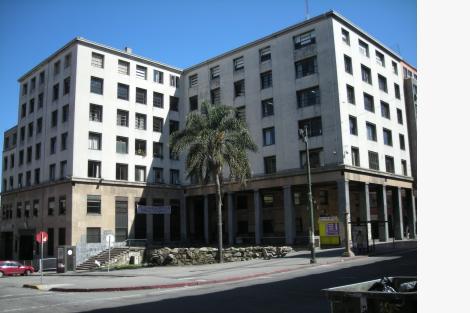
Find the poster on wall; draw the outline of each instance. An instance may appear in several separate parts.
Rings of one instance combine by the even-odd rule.
[[[326,226],[326,235],[331,236],[335,236],[339,235],[339,225],[336,223],[328,223]]]

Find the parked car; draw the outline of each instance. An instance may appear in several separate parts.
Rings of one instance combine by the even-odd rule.
[[[4,275],[29,275],[33,273],[34,273],[34,268],[31,266],[26,266],[16,261],[0,261],[0,278]]]

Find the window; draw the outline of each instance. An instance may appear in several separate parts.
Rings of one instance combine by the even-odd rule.
[[[345,55],[344,56],[344,60],[345,72],[346,72],[352,75],[353,73],[352,60],[349,56]]]
[[[154,107],[163,108],[164,106],[164,95],[160,93],[156,92],[153,92],[153,105]]]
[[[172,160],[179,160],[179,154],[176,152],[172,150],[174,149],[170,149],[169,152],[169,159]]]
[[[34,123],[32,122],[28,124],[28,137],[32,137],[33,136],[34,128]]]
[[[58,62],[57,60],[54,64],[54,76],[57,76],[60,72],[61,63],[59,59]]]
[[[234,71],[238,71],[244,69],[244,60],[243,56],[242,56],[233,60],[233,65]]]
[[[51,113],[51,127],[56,127],[58,122],[58,112],[59,111],[55,110]]]
[[[191,111],[197,110],[198,108],[198,96],[193,96],[189,98],[190,110]]]
[[[68,121],[69,113],[69,105],[67,104],[62,107],[62,123],[64,123]]]
[[[375,124],[374,124],[367,122],[366,121],[367,139],[373,141],[377,141],[376,128]]]
[[[67,145],[68,133],[66,132],[61,134],[61,151],[63,151],[67,149]]]
[[[53,101],[57,101],[59,97],[59,83],[58,83],[53,86],[53,92],[52,99]]]
[[[56,141],[57,141],[56,137],[52,137],[50,140],[50,155],[55,154],[56,150]]]
[[[350,39],[349,32],[347,30],[343,29],[342,30],[342,41],[348,45],[350,45]]]
[[[65,215],[66,213],[66,197],[67,196],[63,195],[59,197],[59,210],[58,214],[61,215]]]
[[[294,48],[297,49],[310,45],[315,44],[315,37],[314,30],[311,30],[311,31],[304,33],[301,34],[293,37],[294,44]]]
[[[135,118],[135,128],[138,129],[142,130],[146,130],[146,116],[147,115],[143,114],[136,113]]]
[[[394,83],[395,97],[396,99],[400,99],[401,97],[400,92],[400,88],[398,84]]]
[[[136,66],[136,77],[142,79],[146,80],[147,78],[147,68],[143,66],[137,65]]]
[[[154,70],[153,74],[153,78],[154,82],[156,82],[160,84],[164,84],[164,74],[163,72],[158,70]]]
[[[319,88],[320,87],[317,86],[313,87],[302,90],[297,91],[297,104],[298,108],[300,108],[313,105],[320,104],[320,93]]]
[[[174,120],[170,120],[169,123],[169,131],[170,135],[175,132],[179,130],[179,122]]]
[[[265,174],[271,174],[276,172],[276,156],[270,156],[264,158],[264,164]]]
[[[30,101],[29,109],[29,113],[33,113],[34,111],[34,104],[35,100],[33,97]]]
[[[19,165],[22,165],[24,160],[24,150],[20,150],[19,153]]]
[[[318,72],[317,56],[314,56],[295,62],[295,66],[296,78],[301,78]]]
[[[322,150],[321,148],[319,149],[309,149],[309,155],[310,167],[312,168],[316,168],[321,166],[321,156]],[[306,168],[307,166],[306,152],[305,151],[300,151],[300,167],[302,168]]]
[[[145,182],[146,180],[146,167],[144,166],[135,166],[135,181],[138,182]]]
[[[121,164],[117,163],[116,166],[116,180],[128,180],[128,165],[126,164]]]
[[[36,217],[38,216],[39,206],[39,200],[34,200],[33,203],[33,216]]]
[[[319,203],[322,205],[327,205],[328,203],[328,190],[319,190]]]
[[[261,89],[264,89],[272,87],[272,71],[268,71],[260,74]]]
[[[265,117],[274,115],[274,110],[273,99],[271,98],[272,99],[267,99],[262,101],[261,103],[262,111],[262,116]]]
[[[217,89],[213,89],[210,91],[211,103],[214,104],[220,104],[220,88],[215,88]]]
[[[71,79],[72,78],[68,77],[64,79],[63,84],[63,95],[65,95],[69,94],[70,90],[70,87]]]
[[[55,197],[49,197],[48,200],[48,215],[50,216],[54,215],[55,207]]]
[[[88,149],[93,150],[101,150],[101,134],[99,133],[89,132]]]
[[[93,93],[102,95],[103,93],[103,78],[91,77],[90,84],[90,92]]]
[[[405,142],[405,138],[403,134],[399,134],[400,148],[402,150],[406,150]]]
[[[15,156],[15,154],[11,154],[10,157],[10,168],[14,168]],[[36,144],[36,157],[38,153],[38,146],[39,144],[39,158],[40,156],[40,151],[41,143],[40,143]],[[38,159],[37,157],[36,159]]]
[[[375,170],[379,170],[379,162],[378,153],[372,151],[368,151],[369,163],[369,168]]]
[[[384,54],[380,53],[382,52],[377,51],[375,52],[376,54],[376,63],[382,66],[383,67],[385,67],[385,58]]]
[[[35,159],[38,160],[40,159],[41,155],[41,143],[36,143],[35,148]],[[13,162],[14,160],[12,157],[12,162],[11,162],[12,164],[11,164],[13,167]],[[13,157],[14,155],[11,156]]]
[[[398,67],[396,62],[392,61],[392,65],[394,74],[398,74]]]
[[[26,161],[27,163],[31,163],[32,159],[32,148],[31,146],[27,148],[27,154]]]
[[[347,93],[347,99],[348,103],[355,104],[355,94],[354,87],[350,86],[351,85],[346,85]]]
[[[64,61],[64,69],[68,68],[69,66],[70,68],[71,62],[71,53],[70,53],[66,55]]]
[[[399,124],[403,124],[403,121],[402,110],[397,108],[397,120]]]
[[[361,68],[362,80],[363,81],[369,84],[372,84],[371,69],[361,64]]]
[[[153,117],[153,131],[156,132],[162,132],[163,130],[163,118],[155,117]]]
[[[389,119],[390,119],[390,111],[389,104],[383,101],[381,101],[381,111],[382,117]]]
[[[270,60],[271,60],[271,55],[270,46],[263,48],[259,50],[260,62],[260,63],[263,62]]]
[[[274,145],[275,143],[275,131],[274,127],[269,127],[271,128],[264,128],[263,131],[263,145],[265,146]]]
[[[163,173],[163,168],[158,167],[154,167],[152,168],[153,172],[153,181],[156,183],[162,183],[164,182]]]
[[[178,112],[179,110],[179,99],[178,97],[170,96],[170,111],[173,111]]]
[[[368,44],[359,39],[359,52],[363,55],[367,57],[369,57],[369,48]]]
[[[26,103],[23,103],[21,106],[21,118],[24,118],[26,115]]]
[[[388,93],[387,81],[385,77],[379,74],[378,73],[378,77],[379,89],[385,92],[386,93]]]
[[[44,101],[44,94],[42,93],[41,92],[38,96],[38,109],[41,109],[43,107]]]
[[[59,235],[58,235],[59,237],[58,242],[59,246],[65,245],[66,243],[66,228],[59,228]]]
[[[4,157],[3,168],[4,171],[7,170],[8,166],[8,157]]]
[[[392,134],[391,130],[385,129],[384,127],[383,131],[384,143],[386,145],[393,146]]]
[[[147,104],[147,90],[145,89],[140,88],[136,87],[136,103],[145,104]]]
[[[129,100],[129,85],[124,84],[120,83],[118,83],[117,86],[117,98],[120,99],[125,100]]]
[[[92,66],[100,68],[104,68],[104,55],[93,52],[92,51],[92,55],[91,64]]]
[[[129,125],[129,112],[124,110],[119,110],[118,108],[117,113],[117,125],[120,126],[128,127]]]
[[[213,80],[220,77],[220,66],[218,65],[216,66],[215,66],[211,68],[210,69],[210,76],[211,80]]]
[[[307,132],[308,137],[312,137],[322,135],[322,121],[320,116],[316,117],[299,121],[298,124],[298,129],[305,129],[306,126],[308,134]],[[300,134],[299,137],[300,139]]]
[[[61,161],[60,164],[60,178],[62,179],[66,177],[67,171],[67,161]]]
[[[39,76],[39,84],[44,84],[45,80],[45,73],[46,72],[42,71]]]
[[[366,93],[363,94],[364,100],[364,106],[365,110],[366,110],[373,113],[375,112],[374,102],[374,98],[370,95]]]
[[[87,214],[101,214],[101,196],[99,195],[87,195]]]
[[[189,87],[194,87],[198,85],[198,75],[196,74],[192,74],[194,75],[189,76]]]
[[[170,184],[179,185],[180,183],[179,174],[179,170],[175,169],[170,169]]]
[[[31,186],[31,171],[27,171],[26,174],[26,186]]]
[[[385,156],[386,173],[387,172],[392,173],[396,172],[394,170],[394,158],[390,156]]]
[[[355,147],[351,147],[351,153],[352,165],[355,166],[360,166],[360,161],[359,148]]]
[[[89,160],[88,163],[88,177],[93,178],[101,178],[101,162],[99,161],[95,161]]]
[[[118,60],[118,73],[120,74],[129,75],[130,73],[130,63],[126,61],[122,60]]]
[[[244,80],[240,80],[234,83],[234,97],[244,96],[245,92],[245,87]]]
[[[402,174],[403,176],[407,176],[407,164],[406,160],[403,160],[402,158],[401,162],[402,170]]]
[[[98,227],[88,227],[87,230],[87,243],[100,243],[101,241],[101,234],[100,236],[101,229]]]
[[[153,156],[154,158],[158,158],[163,159],[163,143],[155,142],[153,142]]]
[[[129,153],[128,152],[128,138],[126,137],[117,136],[116,139],[116,153],[125,154]]]
[[[102,122],[102,107],[101,105],[91,104],[90,105],[89,117],[90,121],[98,122]]]
[[[179,77],[170,74],[170,86],[177,87],[179,87]]]
[[[147,141],[143,140],[136,139],[135,142],[135,155],[146,156],[146,142]]]
[[[357,118],[353,116],[350,115],[349,118],[350,134],[353,135],[358,135],[357,122]]]
[[[24,126],[20,128],[20,141],[23,142],[24,142],[25,136],[25,128]]]

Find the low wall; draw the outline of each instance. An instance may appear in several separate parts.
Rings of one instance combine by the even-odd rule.
[[[203,247],[201,248],[172,248],[148,249],[145,256],[146,262],[155,265],[188,265],[207,264],[218,263],[218,249],[210,247]],[[268,246],[255,246],[251,247],[243,247],[237,248],[233,247],[225,249],[223,253],[224,262],[229,262],[242,261],[262,258],[267,259],[275,257],[282,257],[293,250],[292,248],[287,246],[278,247]]]

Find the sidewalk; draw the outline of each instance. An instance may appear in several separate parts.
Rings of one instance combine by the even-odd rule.
[[[342,257],[343,248],[316,251],[317,263],[312,265],[309,261],[309,251],[304,250],[290,253],[286,257],[267,260],[258,259],[256,260],[218,264],[187,266],[174,266],[154,267],[126,270],[85,272],[72,272],[63,274],[45,273],[42,286],[38,274],[30,276],[23,287],[43,290],[69,292],[84,292],[117,291],[174,288],[239,281],[265,276],[336,263],[355,260],[369,257],[367,256],[358,256],[347,258]],[[396,246],[391,248],[382,244],[375,247],[386,254],[388,250],[393,251],[398,250]],[[403,249],[410,249],[409,245]]]

